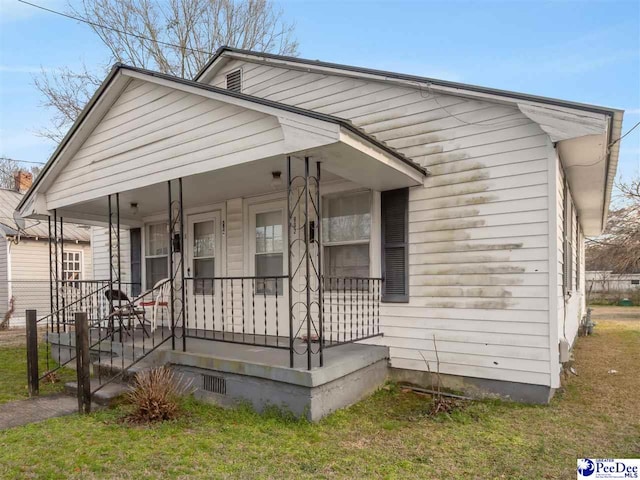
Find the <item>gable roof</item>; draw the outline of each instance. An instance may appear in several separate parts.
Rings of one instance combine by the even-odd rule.
[[[526,100],[534,102],[559,106],[607,115],[612,115],[620,110],[606,107],[529,94],[450,81],[421,76],[335,63],[318,60],[314,60],[235,48],[226,46],[221,46],[214,55],[201,69],[194,78],[195,81],[202,81],[202,77],[219,58],[225,53],[232,53],[305,65],[311,65],[354,73],[374,76],[429,84],[467,91],[488,94],[520,100]]]
[[[88,103],[45,165],[33,184],[16,207],[18,211],[26,204],[50,171],[52,166],[87,118],[96,105],[102,98],[105,92],[120,72],[125,71],[133,72],[175,84],[245,101],[255,105],[290,113],[338,125],[407,165],[421,175],[427,175],[426,169],[403,154],[355,126],[351,121],[338,117],[241,93],[208,85],[203,83],[145,69],[117,63],[113,67],[103,82]]]
[[[0,230],[4,231],[5,235],[11,236],[15,236],[19,234],[21,238],[40,238],[47,239],[49,235],[48,223],[38,220],[25,219],[25,228],[20,228],[14,218],[14,213],[17,207],[24,195],[16,191],[5,189],[0,189]],[[64,227],[63,231],[65,240],[86,242],[90,242],[90,232],[89,228],[74,224],[68,223],[64,223]]]
[[[606,224],[619,155],[622,122],[624,111],[619,109],[468,84],[381,70],[246,50],[222,46],[193,79],[207,83],[226,58],[266,64],[276,67],[311,71],[331,75],[337,75],[398,85],[419,89],[425,86],[445,95],[468,97],[491,102],[501,102],[515,104],[522,113],[540,126],[557,147],[564,167],[570,169],[576,166],[604,164],[604,169],[596,179],[602,187],[599,196],[598,219],[594,218],[595,213],[589,214],[589,235],[598,235]],[[582,179],[572,184],[576,172],[569,172],[568,179],[577,192],[586,192]],[[593,138],[599,138],[599,147],[594,149]],[[581,216],[582,220],[586,221],[587,216]]]

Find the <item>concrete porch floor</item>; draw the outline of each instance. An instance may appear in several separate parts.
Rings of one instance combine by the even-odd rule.
[[[196,398],[225,406],[249,403],[259,412],[270,406],[316,421],[331,412],[359,401],[381,386],[387,378],[389,352],[387,347],[353,343],[332,346],[323,350],[324,362],[320,368],[318,353],[312,354],[312,370],[307,370],[306,344],[299,339],[295,341],[294,368],[290,368],[289,350],[263,345],[288,345],[288,339],[256,336],[252,341],[262,345],[249,345],[230,342],[242,340],[241,335],[226,332],[225,341],[188,337],[196,334],[203,336],[200,332],[187,330],[186,351],[182,351],[183,341],[181,329],[176,329],[175,350],[170,339],[131,368],[131,373],[153,366],[170,365],[193,382]],[[135,330],[134,343],[131,336],[123,336],[124,343],[117,342],[117,333],[114,342],[102,342],[100,365],[129,368],[133,360],[133,351],[137,359],[142,352],[143,340],[147,351],[170,334],[168,329],[157,328],[153,339],[146,337],[141,330]],[[64,357],[63,351],[73,352],[75,343],[73,335],[63,334],[58,337],[50,336],[53,345],[59,340],[59,356]],[[111,356],[106,360],[105,351],[114,352],[116,357]],[[312,343],[312,352],[317,352],[318,344]]]

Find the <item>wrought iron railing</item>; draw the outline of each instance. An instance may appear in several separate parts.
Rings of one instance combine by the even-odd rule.
[[[382,278],[342,277],[324,277],[323,309],[323,340],[326,347],[368,339],[380,335],[380,304],[382,284]]]
[[[98,389],[116,378],[169,339],[193,338],[289,350],[292,356],[306,355],[308,350],[318,353],[321,346],[327,348],[380,336],[380,305],[382,282],[381,278],[322,277],[322,302],[317,289],[312,293],[311,304],[315,311],[309,316],[305,314],[303,293],[289,288],[289,276],[256,276],[185,278],[185,303],[178,302],[174,284],[168,279],[135,298],[132,294],[134,284],[104,280],[55,282],[54,299],[48,303],[54,310],[38,317],[37,324],[45,332],[46,354],[46,369],[40,376],[40,380],[76,360],[75,323],[76,313],[86,313],[89,341]]]
[[[187,305],[185,313],[186,333],[187,337],[253,345],[257,345],[288,349],[291,328],[289,316],[287,276],[253,276],[241,277],[226,276],[222,277],[196,278],[189,277],[185,279]]]
[[[317,321],[307,329],[307,316],[295,309],[304,309],[299,298],[288,299],[289,295],[302,295],[294,289],[288,290],[288,276],[261,277],[257,276],[234,277],[186,278],[187,305],[186,310],[186,337],[287,349],[292,348],[290,340],[315,343],[322,341],[323,346],[329,347],[371,338],[380,335],[380,298],[382,286],[382,278],[338,277],[325,277],[322,307],[322,328]],[[317,289],[312,295],[313,305],[319,305]],[[290,308],[295,311],[291,315]]]

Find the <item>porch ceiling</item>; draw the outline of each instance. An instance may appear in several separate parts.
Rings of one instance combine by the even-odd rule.
[[[286,159],[281,156],[274,156],[256,161],[201,174],[183,177],[183,196],[184,208],[189,209],[214,205],[229,199],[241,197],[245,198],[279,192],[285,195],[286,183]],[[143,218],[155,216],[166,216],[168,196],[167,181],[119,193],[120,203],[120,218],[122,226],[131,227],[141,226]],[[106,196],[58,209],[58,215],[70,221],[101,226],[106,225],[108,220],[108,206]],[[365,158],[353,158],[353,152],[346,151],[347,147],[336,145],[328,151],[309,152],[314,160],[321,161],[322,185],[346,180],[332,171],[336,169],[346,170],[341,164],[345,155],[350,155],[350,161],[357,163]],[[292,164],[292,176],[304,175],[304,162],[296,157]],[[272,186],[272,172],[281,171],[282,185],[276,188]],[[353,183],[359,186],[370,188],[377,187],[365,181],[367,176],[362,181]],[[132,214],[131,203],[137,204],[137,214]],[[176,183],[174,181],[173,196],[177,195]],[[310,166],[315,174],[315,162]]]

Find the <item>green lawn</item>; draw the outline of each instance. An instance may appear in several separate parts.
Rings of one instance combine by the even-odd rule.
[[[550,406],[530,406],[494,401],[474,402],[462,412],[431,418],[425,415],[428,397],[403,392],[393,386],[350,408],[336,413],[317,424],[291,420],[275,415],[258,415],[246,409],[225,410],[190,401],[186,403],[187,416],[180,420],[150,427],[131,426],[122,423],[123,408],[84,416],[65,417],[0,433],[0,478],[225,478],[302,478],[320,477],[361,478],[370,477],[401,478],[560,479],[575,478],[576,457],[637,457],[640,453],[640,374],[640,321],[599,321],[595,335],[578,340],[576,366],[579,376],[571,376],[564,391],[556,397]]]
[[[18,333],[14,331],[0,332],[0,404],[10,401],[22,399],[28,397],[26,358],[26,349],[22,332]],[[68,369],[61,369],[56,376],[58,381],[54,383],[44,381],[40,383],[40,393],[45,394],[63,390],[64,382],[75,378],[75,372]],[[39,350],[39,371],[42,376],[47,370],[47,364],[46,359],[47,353],[45,344],[40,341]],[[54,368],[55,363],[50,359],[49,367]]]

